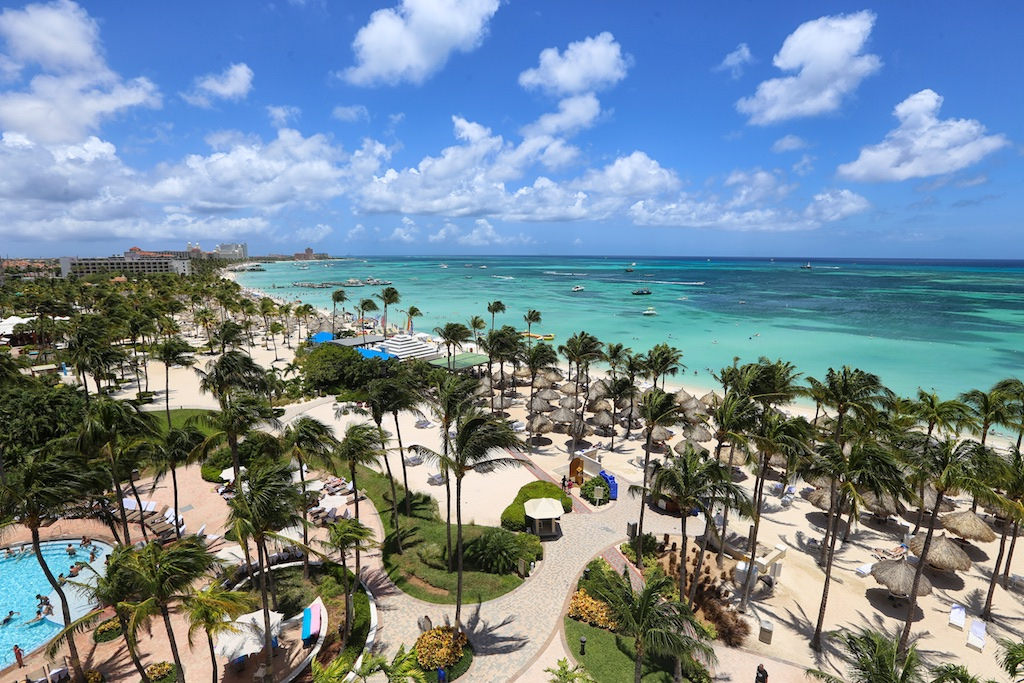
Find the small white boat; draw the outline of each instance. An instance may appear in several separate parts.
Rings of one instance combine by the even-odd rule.
[[[439,267],[443,269],[447,269],[449,267],[447,264],[441,263]]]
[[[642,315],[647,316],[654,316],[658,315],[654,307],[646,307],[648,308],[644,311],[643,311]]]
[[[485,265],[481,265],[480,264],[479,269],[486,269],[489,267]]]
[[[578,292],[585,291],[585,290],[584,286],[580,285],[575,285],[577,286],[572,287],[571,291],[574,292]]]

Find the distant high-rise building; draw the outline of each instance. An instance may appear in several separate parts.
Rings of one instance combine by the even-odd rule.
[[[215,252],[218,258],[227,259],[244,259],[248,258],[247,243],[224,243],[216,245]]]
[[[107,272],[141,273],[145,274],[160,273],[171,273],[188,276],[191,272],[191,265],[189,260],[175,257],[173,253],[144,251],[137,247],[133,247],[122,254],[104,258],[89,258],[61,257],[59,260],[62,278],[71,275],[84,275]]]

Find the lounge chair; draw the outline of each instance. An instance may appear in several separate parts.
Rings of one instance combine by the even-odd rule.
[[[907,546],[901,543],[897,546],[889,550],[882,548],[875,548],[872,554],[875,558],[880,560],[893,559],[901,559],[907,556],[909,550]]]
[[[419,454],[414,454],[406,455],[405,459],[405,463],[410,466],[414,466],[419,465],[423,463],[423,457]]]
[[[40,668],[35,671],[31,673],[26,675],[25,679],[17,679],[27,681],[31,683],[46,683],[47,679],[46,673],[43,668]]]
[[[951,627],[962,631],[964,628],[966,620],[966,609],[961,605],[957,604],[953,604],[950,609],[948,624]]]
[[[428,476],[427,483],[431,485],[442,485],[444,482],[444,476],[440,473],[435,473]]]
[[[866,577],[870,575],[873,563],[867,563],[858,567],[855,571],[859,576]]]
[[[430,428],[434,426],[430,420],[424,419],[420,419],[415,423],[415,427],[419,429],[426,429]]]
[[[50,671],[50,675],[49,679],[51,683],[60,683],[64,681],[69,681],[71,678],[70,673],[67,667],[63,666]]]
[[[984,650],[987,637],[987,629],[986,622],[979,619],[973,619],[971,625],[966,642],[967,646],[980,652]]]

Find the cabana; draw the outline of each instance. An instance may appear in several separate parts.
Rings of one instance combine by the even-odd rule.
[[[563,513],[562,502],[552,498],[538,498],[525,501],[524,506],[526,516],[534,520],[534,532],[539,536],[558,536],[558,520]]]

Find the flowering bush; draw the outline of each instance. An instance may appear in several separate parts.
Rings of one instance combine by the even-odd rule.
[[[603,629],[614,630],[617,626],[606,603],[589,595],[586,590],[581,588],[574,593],[571,599],[568,613],[569,617]]]
[[[468,640],[464,633],[456,631],[451,627],[436,627],[422,633],[418,638],[415,645],[416,656],[420,667],[427,671],[449,667],[461,659]]]
[[[169,662],[164,661],[152,664],[145,669],[147,676],[156,683],[173,680],[176,678],[176,674],[175,665]]]
[[[85,683],[104,683],[106,679],[100,671],[93,669],[85,671]]]
[[[104,621],[97,627],[93,634],[94,642],[99,643],[108,642],[117,638],[121,635],[121,627],[118,619],[115,617]]]

